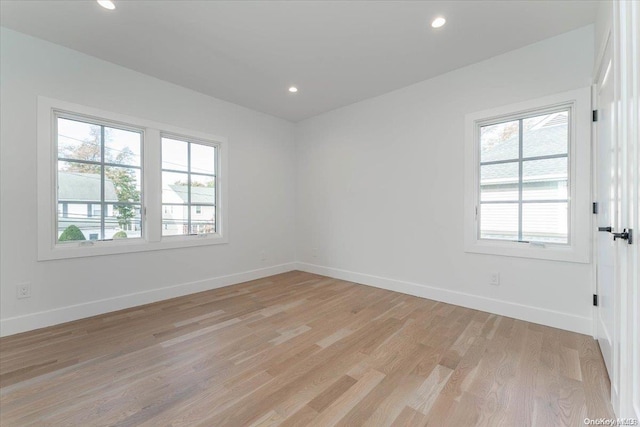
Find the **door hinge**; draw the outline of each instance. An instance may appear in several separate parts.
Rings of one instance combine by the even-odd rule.
[[[598,110],[593,110],[592,113],[592,120],[593,122],[597,122],[598,120]]]
[[[598,204],[597,202],[593,202],[592,205],[592,212],[593,214],[597,214],[598,212]]]
[[[597,294],[593,294],[593,306],[598,306],[598,296]]]

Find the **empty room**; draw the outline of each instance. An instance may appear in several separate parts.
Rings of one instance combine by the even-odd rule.
[[[0,0],[0,427],[29,426],[453,426],[638,426],[640,417],[640,1],[489,0],[429,1]]]

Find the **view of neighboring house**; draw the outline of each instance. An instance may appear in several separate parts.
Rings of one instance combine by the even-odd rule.
[[[556,243],[567,243],[568,231],[568,113],[563,111],[529,119],[529,123],[524,124],[522,151],[522,212],[523,240]],[[482,162],[490,163],[481,167],[481,233],[483,238],[518,240],[518,201],[520,197],[519,174],[519,135],[517,131],[512,136],[482,146],[481,153]]]
[[[191,193],[190,208],[189,205],[189,186],[181,184],[168,184],[163,187],[162,195],[163,203],[162,225],[163,223],[163,235],[177,235],[211,233],[215,232],[215,187],[191,186]]]
[[[58,237],[71,225],[77,226],[83,234],[86,240],[111,240],[116,233],[124,231],[128,238],[142,237],[139,213],[126,225],[119,224],[117,207],[118,199],[115,184],[109,179],[105,177],[104,196],[106,210],[104,222],[104,236],[102,231],[101,210],[100,178],[97,174],[65,171],[58,171]],[[210,233],[215,232],[215,188],[196,186],[191,187],[191,204],[189,205],[188,185],[178,184],[167,184],[163,189],[163,236]]]
[[[110,239],[119,231],[125,231],[128,237],[141,237],[141,229],[139,219],[135,219],[123,229],[118,222],[116,205],[118,201],[115,185],[111,180],[105,177],[104,196],[106,211],[104,226],[104,236],[102,232],[101,215],[101,188],[99,175],[87,173],[64,171],[58,171],[58,238],[68,226],[75,225],[81,230],[86,240],[97,240]]]

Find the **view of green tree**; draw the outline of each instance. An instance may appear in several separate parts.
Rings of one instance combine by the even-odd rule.
[[[86,240],[85,236],[79,228],[75,225],[69,225],[63,232],[60,236],[58,240],[61,241],[73,241]]]
[[[121,239],[126,238],[128,237],[126,232],[121,230],[115,233],[112,238],[115,239]]]
[[[105,175],[114,183],[118,199],[121,202],[140,202],[140,193],[136,187],[136,179],[132,169],[118,168],[106,168]],[[128,225],[135,216],[135,207],[130,205],[121,205],[119,204],[114,206],[118,213],[117,216],[118,222],[121,227]]]
[[[112,181],[115,187],[117,196],[119,202],[140,203],[140,192],[137,188],[137,183],[134,168],[105,167],[105,177]],[[72,148],[73,153],[64,153],[67,158],[100,162],[101,156],[101,131],[99,126],[93,126],[90,133],[91,138],[82,142],[81,146]],[[122,150],[105,150],[105,163],[128,164],[134,155],[130,149],[126,148]],[[129,225],[136,214],[134,206],[117,204],[113,207],[118,211],[116,217],[121,228]],[[69,162],[67,171],[100,174],[100,167],[96,165]],[[110,138],[110,129],[105,127],[105,139]]]

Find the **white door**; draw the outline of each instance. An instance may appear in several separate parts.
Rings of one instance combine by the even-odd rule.
[[[596,90],[597,98],[596,147],[595,153],[596,177],[597,225],[598,229],[596,246],[597,292],[598,296],[597,323],[597,336],[609,376],[613,381],[613,358],[615,323],[617,296],[615,284],[615,247],[611,232],[606,231],[610,226],[612,231],[617,231],[615,222],[617,217],[617,178],[616,167],[617,151],[615,133],[616,127],[614,101],[614,73],[611,52],[611,41],[610,39],[601,62]]]

